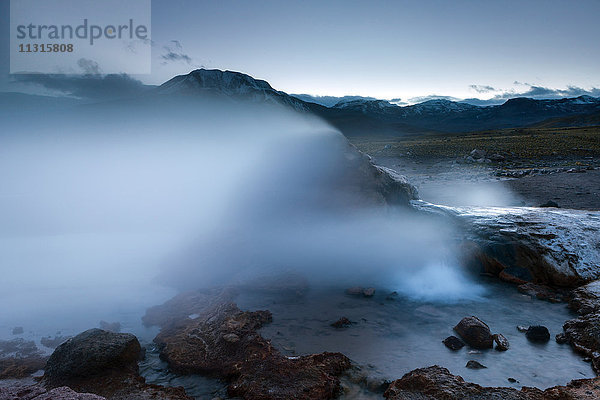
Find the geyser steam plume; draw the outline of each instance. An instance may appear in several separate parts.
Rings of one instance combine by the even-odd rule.
[[[386,206],[359,173],[364,161],[339,133],[320,120],[276,105],[238,104],[223,101],[165,97],[116,104],[90,105],[44,113],[36,120],[7,120],[1,137],[0,158],[0,207],[4,284],[12,292],[44,293],[41,289],[62,291],[63,305],[72,289],[99,288],[97,298],[124,296],[130,285],[145,287],[158,275],[160,282],[182,288],[225,284],[280,271],[293,271],[320,285],[377,284],[421,298],[460,298],[475,292],[461,272],[451,249],[452,227],[403,208]],[[444,284],[431,284],[430,277],[444,273]],[[139,302],[153,304],[152,289]]]

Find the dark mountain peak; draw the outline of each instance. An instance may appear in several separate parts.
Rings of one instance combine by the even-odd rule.
[[[252,91],[275,91],[266,81],[255,79],[248,75],[239,72],[218,70],[219,69],[197,69],[186,75],[179,75],[166,82],[160,86],[161,91],[166,92],[180,92],[200,90],[204,89],[230,92],[237,93],[246,93]]]
[[[191,95],[202,95],[216,96],[234,101],[245,101],[283,104],[292,107],[297,110],[305,111],[309,109],[306,103],[283,92],[275,90],[268,82],[255,78],[243,73],[225,70],[211,69],[197,69],[187,74],[177,76],[159,86],[158,93],[176,95],[180,94]]]
[[[389,102],[385,100],[372,99],[366,98],[360,98],[354,99],[344,100],[340,101],[333,106],[335,108],[341,108],[364,107],[372,107],[379,108],[394,107],[398,107],[398,106]]]
[[[424,102],[404,107],[405,113],[410,114],[414,113],[418,114],[427,113],[451,113],[467,111],[480,108],[481,107],[470,104],[444,99],[433,99]]]
[[[534,104],[534,103],[538,102],[538,100],[530,98],[524,97],[516,97],[514,98],[509,99],[502,105],[518,106],[530,104]]]

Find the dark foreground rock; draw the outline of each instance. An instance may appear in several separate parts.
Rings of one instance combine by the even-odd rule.
[[[341,329],[344,328],[349,327],[352,323],[349,319],[345,317],[341,317],[340,319],[335,322],[331,324],[331,326],[337,329]]]
[[[475,360],[469,360],[466,365],[466,368],[473,369],[483,369],[487,368],[486,366],[482,364]]]
[[[520,390],[504,387],[484,387],[473,383],[465,382],[462,377],[452,375],[447,369],[437,366],[413,370],[391,384],[384,395],[387,400],[443,400],[464,399],[481,400],[486,399],[519,400],[556,400],[595,399],[600,398],[600,378],[575,380],[566,385],[550,388],[544,391],[536,388],[524,387]]]
[[[580,315],[576,318],[565,322],[563,326],[564,335],[561,339],[571,344],[575,351],[591,359],[592,366],[596,374],[600,374],[600,281],[595,281],[573,291],[569,307]]]
[[[526,335],[527,339],[533,342],[537,342],[544,343],[550,341],[550,334],[547,328],[543,326],[531,326],[526,330]]]
[[[204,296],[194,292],[180,295],[161,306],[152,308],[144,320],[163,321],[162,329],[155,339],[160,349],[161,358],[165,360],[173,371],[183,374],[199,374],[212,376],[228,380],[228,395],[251,399],[328,399],[336,397],[340,392],[339,374],[351,367],[350,359],[339,353],[325,353],[294,357],[284,356],[256,332],[262,325],[271,321],[271,313],[267,311],[242,311],[232,302],[219,302],[228,295]],[[164,314],[177,307],[178,303],[188,311],[179,314],[183,317],[175,320]],[[190,310],[194,311],[194,319],[185,316]]]
[[[118,334],[99,329],[90,329],[70,339],[58,347],[50,357],[46,365],[44,378],[49,385],[65,385],[75,380],[114,372],[123,373],[137,373],[137,362],[141,357],[141,347],[136,337],[131,334]]]
[[[139,376],[137,363],[142,357],[141,347],[136,337],[130,334],[109,332],[99,329],[90,329],[68,340],[57,348],[48,360],[42,382],[46,388],[51,389],[63,386],[67,386],[79,392],[90,392],[110,399],[119,400],[123,399],[142,400],[157,398],[170,400],[191,399],[187,396],[182,388],[166,388],[159,386],[146,384],[143,378]]]
[[[26,386],[16,385],[11,385],[4,387],[0,387],[0,400],[84,400],[106,400],[106,398],[94,394],[86,393],[78,393],[65,386],[47,390],[39,385]]]
[[[486,324],[478,318],[474,316],[463,318],[454,328],[454,329],[466,343],[472,347],[479,349],[493,348],[493,337],[487,324]]]
[[[455,336],[450,336],[443,340],[444,345],[448,348],[454,351],[460,350],[465,345],[464,342],[457,337]]]

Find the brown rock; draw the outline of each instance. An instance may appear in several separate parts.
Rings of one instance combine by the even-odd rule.
[[[558,344],[563,344],[568,343],[569,340],[565,334],[566,333],[560,333],[556,335],[555,334],[555,339]]]
[[[568,400],[583,399],[588,400],[600,398],[600,378],[574,380],[564,386],[558,386],[542,391],[536,388],[524,387],[520,390],[504,387],[483,387],[473,383],[465,382],[462,377],[453,375],[446,369],[438,366],[413,370],[400,379],[392,382],[384,394],[385,398],[389,400],[420,400],[489,399],[516,400]]]
[[[542,400],[542,390],[525,388],[521,391],[511,388],[505,388],[483,387],[473,383],[465,382],[462,377],[453,375],[446,369],[438,366],[413,370],[391,384],[384,394],[385,398],[389,400],[405,400],[429,399],[433,400],[474,399],[532,400]]]
[[[242,312],[233,302],[218,302],[223,299],[223,294],[216,294],[214,298],[199,296],[195,293],[194,298],[198,300],[194,305],[188,294],[179,296],[161,306],[152,308],[153,319],[159,321],[169,321],[161,315],[179,307],[175,306],[180,300],[187,308],[186,313],[192,310],[198,315],[195,319],[181,318],[165,325],[155,339],[162,357],[173,371],[185,374],[193,373],[218,377],[229,382],[228,391],[230,396],[248,399],[328,399],[336,397],[340,390],[339,374],[350,367],[350,359],[339,353],[326,353],[295,357],[285,357],[256,332],[265,323],[270,322],[272,317],[269,311]],[[234,335],[239,339],[234,341],[228,340]]]
[[[473,369],[483,369],[487,368],[487,367],[475,360],[469,360],[466,365],[466,368]]]
[[[506,269],[503,269],[498,275],[499,278],[504,281],[510,283],[517,285],[523,285],[528,283],[524,280],[514,276],[506,271]]]
[[[489,328],[485,323],[475,316],[473,316],[464,318],[453,328],[465,342],[472,347],[480,349],[493,348],[493,338]]]
[[[331,326],[337,329],[339,329],[347,327],[351,325],[352,323],[349,319],[345,317],[341,317],[340,319],[335,322],[331,324]]]
[[[547,301],[554,303],[558,303],[566,301],[568,297],[568,292],[564,290],[551,288],[549,286],[531,283],[525,283],[518,286],[518,290],[522,293],[526,294],[534,298]]]
[[[155,385],[148,385],[139,374],[137,362],[141,357],[141,347],[136,337],[130,334],[109,332],[99,329],[90,329],[70,339],[59,346],[50,357],[46,363],[44,376],[42,382],[46,388],[50,389],[67,386],[79,392],[89,392],[115,400],[144,400],[154,398],[169,400],[192,400],[185,393],[183,388],[167,388]]]
[[[494,333],[493,338],[496,343],[496,349],[500,351],[504,351],[508,350],[510,346],[508,341],[506,337],[505,337],[501,334],[495,334]]]
[[[362,292],[365,297],[370,297],[374,296],[375,290],[374,288],[370,287],[365,289],[364,288],[363,292]]]
[[[550,338],[550,334],[547,328],[543,326],[530,326],[527,331],[526,334],[527,339],[533,342],[548,342]]]
[[[11,399],[28,400],[105,400],[107,398],[88,393],[78,393],[65,386],[56,388],[51,390],[47,390],[39,385],[23,386],[16,384],[0,387],[0,399],[5,400]]]
[[[442,341],[446,347],[454,351],[460,350],[465,344],[458,337],[454,336],[450,336],[448,337]]]

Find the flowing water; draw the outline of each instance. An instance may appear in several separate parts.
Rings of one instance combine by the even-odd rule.
[[[542,389],[557,385],[563,385],[573,379],[587,378],[595,376],[590,366],[567,345],[559,345],[554,340],[554,335],[562,331],[562,323],[572,317],[565,304],[553,304],[533,299],[520,293],[511,286],[490,280],[484,283],[486,290],[477,300],[457,301],[452,303],[424,302],[378,292],[371,298],[349,296],[339,288],[309,290],[305,295],[284,297],[272,294],[245,294],[236,299],[241,309],[269,309],[273,314],[273,322],[261,329],[261,334],[272,342],[284,355],[293,356],[327,351],[344,353],[353,360],[372,381],[384,381],[396,379],[413,369],[437,364],[449,369],[451,373],[462,376],[465,380],[488,386],[534,386]],[[510,341],[510,350],[502,352],[493,349],[477,351],[466,346],[457,352],[446,349],[441,340],[454,333],[452,328],[461,318],[474,314],[487,322],[493,333],[501,333]],[[224,384],[216,380],[193,376],[181,377],[168,373],[166,364],[159,360],[157,352],[151,345],[148,356],[142,365],[142,373],[150,382],[168,385],[182,385],[195,397],[225,396]],[[544,344],[532,343],[515,327],[542,324],[550,330],[553,339]],[[347,398],[366,397],[381,398],[381,393],[371,393],[345,379]],[[353,322],[348,328],[336,329],[329,325],[344,315]],[[485,365],[486,369],[472,370],[465,367],[468,360],[476,360]],[[518,381],[512,384],[507,378],[513,378]]]

